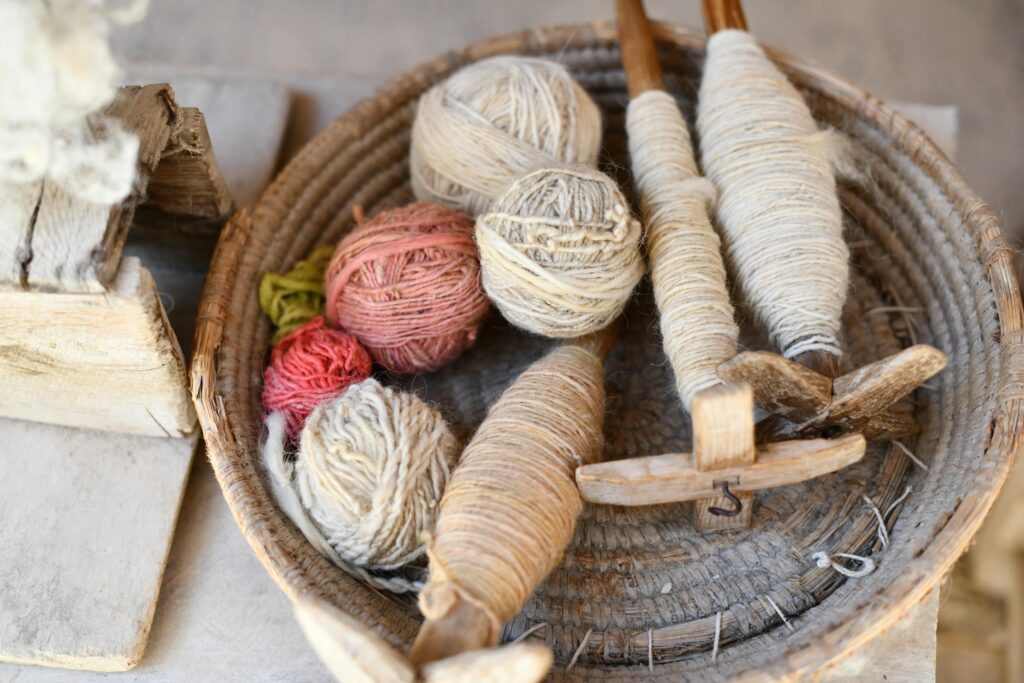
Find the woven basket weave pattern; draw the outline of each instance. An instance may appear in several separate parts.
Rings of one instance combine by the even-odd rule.
[[[549,625],[538,632],[557,655],[555,679],[646,676],[649,647],[655,657],[655,678],[787,677],[812,669],[882,630],[928,592],[967,544],[990,506],[1017,449],[1022,424],[1022,313],[1008,253],[991,214],[920,131],[870,96],[836,79],[772,52],[806,96],[817,118],[849,135],[871,182],[841,188],[854,257],[852,287],[844,317],[848,366],[860,366],[916,341],[935,345],[950,356],[950,366],[903,408],[916,411],[922,434],[908,444],[930,467],[925,473],[889,444],[872,443],[863,462],[829,477],[759,494],[753,530],[742,534],[695,535],[688,505],[639,509],[587,508],[567,557],[504,633],[508,639],[543,621]],[[334,243],[352,224],[352,207],[361,203],[370,212],[409,200],[407,153],[416,98],[430,85],[465,63],[500,52],[534,53],[558,58],[571,69],[604,110],[607,131],[604,162],[626,187],[629,182],[623,126],[627,96],[612,24],[586,24],[499,37],[446,56],[398,78],[339,119],[296,157],[251,212],[238,215],[223,234],[204,295],[193,366],[194,393],[214,468],[237,521],[273,577],[289,595],[312,591],[365,622],[399,648],[409,645],[419,624],[412,601],[367,587],[332,565],[309,545],[273,503],[256,462],[261,422],[260,383],[271,330],[255,299],[260,274],[287,269],[317,246]],[[607,365],[609,408],[605,428],[609,458],[688,449],[690,420],[682,411],[662,352],[651,294],[642,287],[628,311],[624,334]],[[495,318],[468,355],[437,375],[407,385],[442,407],[460,434],[467,437],[505,386],[549,344],[517,334]],[[657,30],[667,86],[691,114],[700,71],[703,42],[689,31],[661,25]],[[849,581],[809,560],[816,551],[874,553],[879,570],[865,578]],[[893,512],[892,544],[882,551],[865,494],[884,512],[910,484],[914,491]],[[717,613],[721,613],[723,648],[714,664],[709,656]],[[590,635],[574,670],[562,671],[589,629]],[[753,326],[745,323],[745,345],[764,345]],[[920,308],[920,313],[890,314],[879,307]],[[771,602],[784,611],[796,629],[784,627]]]

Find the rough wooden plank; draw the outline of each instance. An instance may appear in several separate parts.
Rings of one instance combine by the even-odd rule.
[[[836,379],[833,386],[834,395],[829,414],[832,420],[855,422],[864,420],[883,410],[899,399],[908,394],[944,368],[948,362],[945,354],[930,346],[918,344],[898,353],[865,366]]]
[[[749,384],[729,384],[705,390],[695,395],[692,406],[694,464],[698,471],[704,472],[751,465],[755,459],[753,407],[753,394]],[[694,517],[696,529],[702,532],[746,529],[750,526],[754,497],[753,493],[739,491],[736,495],[743,508],[736,516],[715,515],[709,510],[713,507],[730,509],[734,504],[724,496],[701,499],[695,503]]]
[[[197,438],[172,439],[116,434],[0,419],[0,541],[0,661],[109,671],[129,669],[138,662],[145,647],[180,504]]]
[[[851,434],[833,440],[813,439],[768,444],[757,452],[756,459],[752,464],[713,470],[700,471],[696,468],[693,456],[688,453],[674,453],[618,460],[591,465],[578,469],[576,479],[584,499],[591,503],[636,506],[686,501],[718,495],[713,483],[720,480],[729,481],[734,494],[787,485],[834,472],[858,461],[864,456],[866,441],[860,434]]]
[[[138,174],[129,197],[116,208],[82,200],[49,183],[44,183],[43,197],[31,227],[31,257],[25,268],[21,284],[42,291],[100,292],[112,281],[118,269],[124,242],[137,204],[144,198],[149,180],[180,119],[170,86],[162,85],[124,87],[105,113],[120,120],[126,129],[140,137]]]
[[[0,328],[3,332],[3,352],[0,356],[0,415],[43,422],[157,436],[185,436],[194,430],[195,414],[186,385],[184,360],[165,316],[154,281],[137,259],[126,257],[109,294],[69,294],[22,291],[0,292]]]
[[[163,153],[155,172],[149,181],[145,209],[154,209],[173,216],[196,218],[220,223],[230,214],[233,202],[218,165],[203,114],[197,108],[182,108],[179,113],[181,121]]]

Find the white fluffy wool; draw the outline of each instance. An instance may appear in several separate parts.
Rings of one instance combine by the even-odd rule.
[[[96,113],[114,97],[119,74],[107,41],[110,24],[139,20],[147,3],[138,0],[126,6],[113,7],[100,0],[0,0],[0,181],[23,183],[46,179],[82,199],[105,204],[117,203],[127,195],[135,178],[138,139],[124,130],[119,122]]]

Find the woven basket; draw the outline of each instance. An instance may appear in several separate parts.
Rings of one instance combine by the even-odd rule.
[[[950,356],[950,366],[910,403],[922,428],[917,439],[904,442],[929,468],[917,468],[893,444],[873,443],[864,461],[835,475],[759,494],[752,531],[702,536],[693,532],[691,506],[665,506],[637,509],[587,507],[565,559],[504,633],[507,640],[544,621],[535,634],[556,652],[555,680],[649,676],[660,679],[788,678],[817,668],[880,633],[929,592],[968,545],[1005,479],[1021,438],[1024,364],[1021,302],[1008,249],[993,216],[921,130],[867,93],[777,52],[771,53],[806,96],[817,119],[848,134],[871,183],[841,188],[855,264],[845,323],[848,364],[862,365],[916,341],[933,344]],[[361,620],[398,648],[408,647],[420,623],[413,599],[372,589],[335,566],[313,549],[273,502],[257,460],[262,413],[259,389],[271,330],[257,303],[257,282],[266,271],[284,271],[318,246],[334,243],[353,225],[352,208],[361,203],[369,212],[410,200],[407,167],[409,132],[418,95],[465,63],[506,52],[546,55],[566,64],[605,111],[607,164],[628,185],[624,130],[625,86],[613,24],[598,23],[523,32],[477,43],[402,75],[334,122],[290,163],[251,211],[239,214],[224,231],[209,274],[198,323],[192,387],[212,464],[236,520],[268,571],[290,597],[311,591]],[[650,291],[642,288],[628,312],[626,330],[608,364],[607,457],[624,457],[688,448],[690,419],[681,410],[662,351]],[[411,387],[442,408],[462,436],[468,435],[506,385],[549,344],[520,335],[495,318],[469,353],[450,368]],[[704,40],[688,30],[660,24],[656,30],[667,86],[691,115],[699,78]],[[878,570],[863,578],[849,580],[809,559],[816,550],[872,555]],[[883,549],[866,495],[888,516],[891,542]],[[720,613],[722,647],[715,662],[709,654]],[[581,655],[570,672],[565,665],[582,644]],[[772,604],[786,614],[791,628],[785,626]]]

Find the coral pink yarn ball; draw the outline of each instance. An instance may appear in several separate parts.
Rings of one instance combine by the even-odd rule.
[[[325,274],[326,312],[330,322],[356,336],[380,365],[397,373],[412,374],[436,370],[455,358],[475,340],[481,322],[489,310],[489,302],[481,286],[479,256],[473,235],[474,223],[467,215],[435,204],[422,202],[383,212],[358,227],[339,244]]]
[[[318,316],[297,329],[279,342],[273,349],[270,363],[264,372],[263,402],[267,412],[282,411],[286,421],[286,432],[290,438],[295,438],[300,434],[306,419],[316,406],[341,394],[349,385],[363,381],[371,375],[372,361],[368,353],[353,336],[327,327],[323,316]]]

